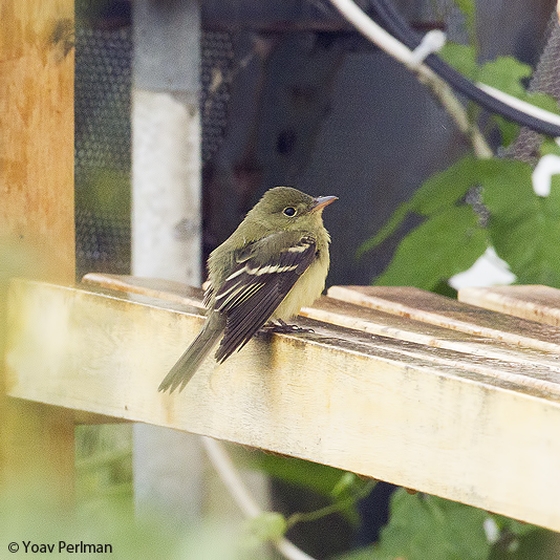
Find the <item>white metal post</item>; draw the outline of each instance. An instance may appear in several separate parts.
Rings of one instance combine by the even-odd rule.
[[[132,104],[132,271],[134,275],[169,279],[200,286],[201,237],[200,124],[198,102],[200,46],[200,7],[196,0],[137,0],[133,3],[134,53]],[[197,437],[163,428],[139,424],[134,426],[134,481],[136,508],[139,513],[155,511],[168,517],[173,524],[181,525],[200,516],[202,509],[202,451]]]

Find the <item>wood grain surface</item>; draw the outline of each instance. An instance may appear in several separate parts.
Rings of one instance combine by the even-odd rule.
[[[191,304],[195,293],[189,289],[184,303],[175,302],[180,286],[169,284],[170,298],[145,295],[168,291],[165,282],[99,276],[80,287],[65,287],[14,280],[10,293],[11,333],[7,358],[9,395],[122,419],[146,422],[201,434],[315,461],[483,508],[560,531],[560,438],[560,368],[556,359],[557,329],[483,310],[482,318],[469,306],[421,292],[378,290],[374,297],[387,303],[385,312],[324,297],[297,321],[315,332],[297,335],[261,334],[221,366],[208,359],[183,393],[158,394],[158,384],[203,323],[202,310]],[[490,324],[491,338],[421,320],[427,313],[457,321]],[[420,302],[414,319],[402,316],[415,300]],[[536,341],[534,346],[508,342],[510,334],[520,341]]]
[[[464,288],[459,291],[458,297],[459,301],[476,306],[529,320],[560,327],[560,290],[541,285],[514,285],[510,286],[499,286],[484,288]]]
[[[18,275],[55,282],[73,282],[75,277],[74,200],[74,0],[0,0],[0,302],[0,353],[4,348],[6,275]],[[73,411],[26,401],[5,398],[4,360],[0,357],[0,487],[25,491],[22,481],[37,480],[43,493],[52,493],[56,502],[69,502],[73,499],[74,463],[74,422]]]

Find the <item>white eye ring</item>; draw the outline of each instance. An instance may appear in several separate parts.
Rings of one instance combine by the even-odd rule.
[[[289,206],[285,208],[284,207],[283,214],[289,217],[292,217],[296,215],[297,213],[296,209],[293,207]]]

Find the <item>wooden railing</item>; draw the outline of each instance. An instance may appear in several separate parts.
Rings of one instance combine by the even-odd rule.
[[[158,394],[158,383],[201,326],[200,291],[179,284],[128,277],[89,275],[79,287],[69,287],[15,280],[9,294],[10,317],[7,362],[7,391],[10,396],[73,410],[170,427],[311,460],[468,504],[560,531],[560,328],[550,324],[560,308],[560,291],[542,287],[517,287],[467,291],[464,296],[483,305],[500,295],[501,311],[530,316],[538,321],[507,315],[412,288],[334,287],[311,308],[304,309],[300,323],[313,329],[314,333],[261,335],[219,367],[209,358],[182,394]]]

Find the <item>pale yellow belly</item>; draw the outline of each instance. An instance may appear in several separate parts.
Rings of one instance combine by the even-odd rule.
[[[328,270],[328,258],[324,257],[316,261],[305,271],[288,294],[283,301],[273,313],[271,317],[272,321],[280,319],[287,321],[299,313],[300,309],[305,306],[310,306],[321,294],[324,289],[326,277]]]

